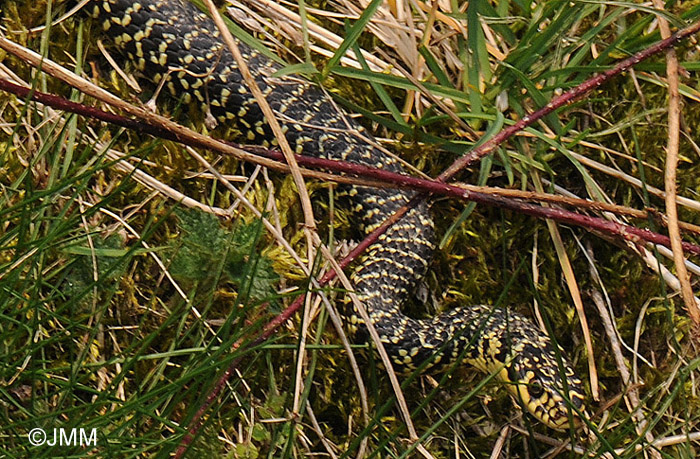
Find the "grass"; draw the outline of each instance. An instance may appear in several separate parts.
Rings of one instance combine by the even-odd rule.
[[[173,452],[213,384],[233,359],[244,359],[211,410],[187,457],[411,457],[419,454],[409,437],[386,374],[365,344],[353,344],[367,396],[360,390],[327,309],[317,301],[288,323],[269,341],[251,348],[233,344],[248,339],[310,284],[301,264],[307,256],[301,212],[291,180],[226,158],[206,157],[246,196],[244,202],[176,144],[121,131],[11,97],[0,97],[0,274],[0,454],[9,457],[164,457]],[[436,198],[433,208],[442,245],[417,296],[405,309],[414,316],[427,317],[460,304],[490,303],[540,317],[572,359],[590,394],[598,385],[598,400],[588,399],[591,434],[554,432],[522,415],[499,383],[468,369],[405,380],[402,385],[420,442],[433,457],[694,457],[698,442],[697,359],[689,320],[671,284],[657,273],[662,265],[673,271],[673,263],[652,249],[646,263],[632,247],[574,228],[558,226],[502,210]],[[659,39],[657,17],[648,5],[620,2],[440,2],[440,10],[393,10],[379,1],[363,16],[352,1],[300,3],[309,16],[296,27],[275,17],[276,7],[236,4],[253,30],[255,40],[323,85],[366,124],[389,149],[427,175],[436,176],[479,139],[544,104],[555,95]],[[663,211],[663,201],[652,190],[662,188],[667,136],[665,62],[659,55],[539,123],[460,176],[466,182],[514,189],[547,191]],[[73,63],[104,86],[128,99],[133,92],[100,62],[95,24],[75,18],[30,35],[19,30],[40,26],[65,11],[67,4],[7,2],[2,15],[6,36],[72,68]],[[683,78],[683,137],[678,185],[681,220],[698,224],[698,149],[693,140],[697,123],[696,48],[683,42],[677,53],[690,78]],[[357,237],[331,186],[309,181],[322,240],[342,252],[345,239]],[[35,427],[97,429],[97,448],[31,446],[26,434]],[[3,53],[0,72],[12,71],[32,86],[80,100],[80,94]],[[699,20],[697,4],[669,5],[665,17],[674,25]],[[167,103],[162,109],[206,133],[201,114]],[[583,330],[573,306],[579,290],[589,329]],[[362,58],[342,57],[338,50],[366,50]],[[321,257],[311,261],[316,275],[329,268]],[[297,352],[305,331],[305,352],[297,373]],[[652,218],[633,224],[664,231]],[[268,230],[252,208],[262,212],[275,231]],[[209,211],[187,209],[189,197]],[[333,303],[338,287],[324,290]],[[587,352],[584,337],[589,337],[594,354]],[[152,179],[122,165],[124,160]],[[221,126],[212,135],[226,135]]]

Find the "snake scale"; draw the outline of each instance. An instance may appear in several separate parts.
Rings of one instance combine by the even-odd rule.
[[[557,362],[555,350],[549,339],[525,317],[481,305],[460,307],[430,319],[416,321],[399,311],[403,300],[426,273],[435,245],[433,224],[427,205],[422,203],[409,212],[371,245],[353,273],[352,280],[358,296],[365,307],[396,370],[410,371],[421,365],[427,370],[439,370],[459,359],[486,372],[496,373],[534,416],[553,428],[564,428],[582,407],[584,396],[581,382],[567,362]],[[233,57],[223,44],[218,30],[211,19],[185,0],[93,0],[88,8],[118,49],[139,73],[155,84],[162,82],[171,95],[187,103],[196,102],[221,123],[236,127],[250,143],[274,146],[276,142],[254,97],[245,84]],[[397,160],[375,147],[370,134],[341,111],[324,91],[307,81],[294,76],[274,75],[281,67],[254,49],[239,42],[240,49],[256,81],[276,115],[290,145],[299,154],[346,161],[399,173],[404,172]],[[373,230],[409,200],[410,194],[396,190],[353,187],[344,191],[350,198],[352,215],[364,232]],[[349,311],[350,328],[363,336],[364,324],[355,311]]]

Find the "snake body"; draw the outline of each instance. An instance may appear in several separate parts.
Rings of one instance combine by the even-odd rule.
[[[422,364],[426,370],[443,368],[459,359],[487,372],[495,372],[536,417],[551,427],[562,428],[568,424],[573,407],[581,409],[584,394],[581,383],[568,363],[557,361],[555,350],[548,337],[523,316],[482,306],[467,306],[455,309],[429,320],[416,320],[403,315],[399,306],[426,272],[435,247],[433,222],[426,204],[422,203],[411,210],[372,244],[352,274],[353,285],[396,369],[409,372]],[[244,82],[233,57],[222,43],[219,31],[209,17],[184,0],[93,0],[88,7],[121,52],[144,77],[157,84],[165,78],[164,87],[175,97],[183,99],[185,103],[196,102],[221,123],[236,127],[249,142],[265,146],[276,144],[263,115],[251,92]],[[405,172],[396,160],[374,145],[371,135],[339,109],[323,90],[300,77],[274,75],[282,67],[253,49],[239,42],[240,50],[252,74],[278,119],[289,143],[296,153],[351,162],[399,173]],[[366,233],[373,230],[412,197],[404,191],[352,187],[345,191],[350,197],[352,215]],[[351,328],[361,336],[366,327],[355,310],[348,313]],[[567,377],[565,385],[560,375]]]

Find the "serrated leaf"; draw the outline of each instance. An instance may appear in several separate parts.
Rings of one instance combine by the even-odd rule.
[[[233,230],[224,229],[215,216],[196,210],[177,210],[176,214],[180,220],[181,235],[173,245],[176,252],[172,260],[171,273],[181,280],[200,281],[213,281],[217,280],[232,282],[247,299],[259,300],[272,297],[275,293],[275,288],[279,281],[279,276],[272,267],[272,261],[258,253],[257,244],[261,234],[261,222],[245,223],[239,222]],[[211,268],[219,265],[220,269]]]

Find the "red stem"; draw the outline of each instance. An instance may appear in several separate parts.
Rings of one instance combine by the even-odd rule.
[[[484,144],[458,160],[454,163],[437,178],[443,181],[453,176],[463,168],[493,151],[495,147],[516,133],[565,104],[570,102],[614,76],[629,68],[642,60],[671,46],[681,39],[700,30],[699,22],[674,34],[670,37],[637,54],[623,61],[611,69],[586,81],[573,90],[569,91],[556,99],[560,105],[556,106],[551,103],[532,114],[525,117],[513,126],[505,129]],[[218,396],[228,378],[240,361],[238,357],[231,364],[210,394],[211,402],[202,406],[197,414],[190,423],[188,432],[183,438],[175,454],[176,459],[182,457],[201,425],[201,417]],[[381,226],[371,233],[360,243],[362,250],[357,250],[360,246],[340,262],[342,267],[346,266],[365,249],[370,245],[392,224],[412,207],[420,201],[421,196],[417,196],[393,215]],[[285,311],[269,322],[260,336],[255,342],[261,342],[271,335],[273,331],[291,317],[303,304],[304,294],[289,306]],[[319,283],[323,285],[334,277],[335,273],[331,271],[323,277]],[[619,235],[626,237],[632,235],[622,231]],[[527,204],[528,209],[524,209],[524,213],[529,213],[531,204]],[[592,217],[580,216],[587,220]],[[547,208],[553,211],[558,209]],[[667,240],[667,237],[659,235]]]
[[[662,40],[618,63],[612,68],[598,75],[588,79],[574,88],[556,97],[543,107],[525,116],[514,124],[502,130],[492,138],[466,155],[458,159],[437,178],[441,181],[445,181],[452,177],[462,169],[489,154],[499,145],[508,138],[561,107],[574,101],[611,78],[631,68],[635,65],[651,56],[671,47],[684,38],[696,33],[700,30],[700,21],[676,32],[667,38]]]
[[[359,177],[382,181],[395,187],[439,195],[443,195],[508,209],[542,218],[549,218],[561,223],[567,223],[625,238],[634,242],[646,241],[670,247],[670,239],[666,236],[648,230],[609,221],[601,218],[588,216],[558,208],[535,205],[509,198],[472,191],[468,191],[456,186],[433,180],[424,179],[373,168],[347,162],[296,155],[297,162],[303,166],[318,169],[324,169]],[[74,112],[110,123],[170,140],[180,141],[179,137],[166,129],[143,122],[127,118],[67,100],[61,97],[32,90],[0,79],[0,89],[14,93],[21,97],[27,97],[58,109]],[[254,147],[252,151],[272,159],[284,161],[282,154],[276,151]],[[687,242],[683,242],[683,249],[700,256],[700,246]],[[362,250],[373,242],[371,238],[380,236],[373,233],[365,238],[369,241],[358,246]],[[406,207],[406,211],[420,201],[415,198]],[[343,267],[351,261],[353,257]]]
[[[539,206],[501,197],[475,192],[469,192],[457,187],[441,183],[447,180],[469,165],[489,154],[499,145],[518,132],[561,107],[570,103],[614,76],[623,72],[652,55],[669,48],[682,39],[700,30],[700,21],[620,62],[612,68],[585,81],[575,88],[555,98],[545,106],[508,127],[471,152],[457,160],[434,181],[421,179],[364,167],[358,165],[303,156],[296,157],[299,164],[311,167],[317,167],[364,177],[383,180],[400,186],[435,194],[444,194],[480,203],[492,205],[540,217],[550,218],[559,222],[575,224],[617,235],[635,242],[647,241],[669,246],[670,242],[668,237],[647,230],[625,225],[556,208]],[[0,79],[0,88],[23,97],[29,97],[56,108],[83,114],[111,123],[171,140],[179,140],[177,136],[162,128],[145,123],[128,119],[66,100],[57,96],[36,92]],[[228,369],[221,376],[203,404],[190,422],[188,430],[174,456],[181,458],[202,424],[201,419],[211,405],[218,397],[240,361],[239,357],[232,361]],[[418,195],[365,238],[340,264],[343,269],[358,256],[382,234],[386,229],[426,196]],[[303,294],[284,311],[265,326],[262,333],[253,341],[253,345],[264,342],[279,326],[288,320],[303,305]],[[683,248],[692,253],[700,255],[700,247],[684,241]],[[324,285],[335,277],[335,271],[329,271],[318,283]],[[278,154],[268,150],[266,154],[274,158]]]

